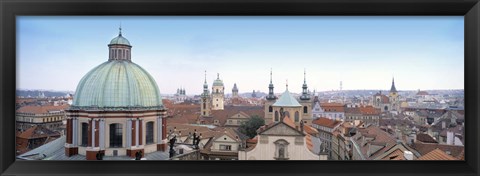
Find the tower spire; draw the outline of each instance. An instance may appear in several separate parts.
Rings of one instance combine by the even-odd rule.
[[[120,21],[119,30],[119,36],[122,36],[122,32],[121,29],[122,31],[121,23]]]
[[[205,71],[205,79],[204,84],[207,84],[206,79],[206,69]]]
[[[272,69],[271,67],[270,78],[270,84],[272,84]]]
[[[304,84],[306,84],[306,69],[304,67]]]
[[[394,77],[392,77],[392,83],[390,92],[397,92],[394,81]]]

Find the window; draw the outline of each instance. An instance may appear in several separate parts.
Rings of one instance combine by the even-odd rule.
[[[295,122],[298,122],[299,120],[299,113],[297,110],[295,113]]]
[[[220,145],[220,150],[223,151],[231,151],[231,145]]]
[[[219,93],[219,91],[220,90],[216,89],[216,93]],[[218,102],[218,99],[217,100]]]
[[[269,112],[273,112],[273,107],[271,106],[269,106]]]
[[[203,105],[203,109],[206,109],[206,103],[204,101]]]
[[[151,144],[155,141],[153,140],[154,138],[154,122],[147,122],[146,125],[146,144]]]
[[[307,106],[304,106],[303,111],[303,113],[308,113],[308,109]]]
[[[279,121],[279,115],[278,111],[275,111],[275,116],[274,114],[275,118],[275,121]]]
[[[122,138],[123,140],[122,131],[122,125],[118,123],[113,123],[115,124],[110,124],[110,146],[111,148],[118,147],[122,147]]]
[[[81,131],[82,129],[81,133],[82,137],[81,135],[81,146],[82,146],[86,147],[88,144],[88,125],[89,127],[88,123],[82,123],[81,126]]]

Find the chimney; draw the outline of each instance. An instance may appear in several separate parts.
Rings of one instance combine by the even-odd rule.
[[[444,121],[442,121],[441,126],[442,124],[442,129],[445,129],[446,127],[446,122]]]
[[[410,151],[406,150],[405,152],[404,150],[404,158],[407,160],[413,160],[413,153]]]

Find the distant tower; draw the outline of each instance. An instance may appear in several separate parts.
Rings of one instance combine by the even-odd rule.
[[[389,93],[389,97],[391,110],[396,111],[400,110],[399,109],[399,98],[398,91],[396,89],[395,85],[394,78],[392,78],[392,83],[391,88]]]
[[[254,89],[252,93],[252,98],[256,98],[256,96],[257,98],[256,93]]]
[[[238,89],[236,83],[234,83],[234,86],[232,90],[232,97],[238,97]]]
[[[215,110],[223,110],[224,108],[224,86],[223,81],[219,79],[219,75],[217,72],[217,78],[218,79],[214,80],[212,88],[212,109]]]
[[[343,83],[341,80],[340,83],[339,92],[340,90],[339,94],[340,93],[342,103],[345,103],[345,96],[342,90],[343,90]]]
[[[201,115],[204,116],[210,116],[211,107],[211,101],[209,92],[208,87],[208,85],[206,79],[206,70],[205,73],[205,79],[203,87],[203,92],[201,96],[202,101],[201,110]]]
[[[309,93],[308,92],[308,87],[306,81],[306,72],[304,69],[304,82],[302,86],[302,94],[299,99],[301,100],[299,102],[302,106],[302,111],[301,109],[302,118],[303,122],[311,123],[312,119],[312,108],[313,102]]]
[[[273,116],[273,109],[272,105],[274,104],[277,99],[277,98],[274,94],[274,86],[272,82],[272,71],[271,69],[270,76],[270,83],[268,87],[269,88],[269,92],[267,96],[266,97],[266,101],[264,105],[264,109],[265,115],[264,117],[266,121],[266,124],[270,124],[268,123],[272,122]]]

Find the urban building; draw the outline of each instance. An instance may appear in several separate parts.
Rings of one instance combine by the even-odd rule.
[[[264,126],[257,130],[258,134],[252,142],[257,142],[248,148],[242,149],[238,154],[239,160],[327,160],[327,154],[320,151],[320,147],[321,143],[319,139],[311,135],[304,130],[304,125],[303,123],[298,127],[290,117],[283,115],[280,120]]]
[[[325,152],[328,153],[328,159],[332,159],[332,147],[333,131],[335,131],[337,127],[338,128],[342,121],[338,121],[327,118],[322,117],[315,120],[313,120],[311,126],[316,129],[319,133],[319,137],[322,142],[324,146]]]
[[[64,111],[70,106],[68,105],[55,106],[51,105],[38,106],[30,105],[28,106],[23,106],[16,110],[16,125],[17,131],[24,131],[32,127],[41,126],[53,131],[63,131],[64,127],[64,121],[66,116]]]

